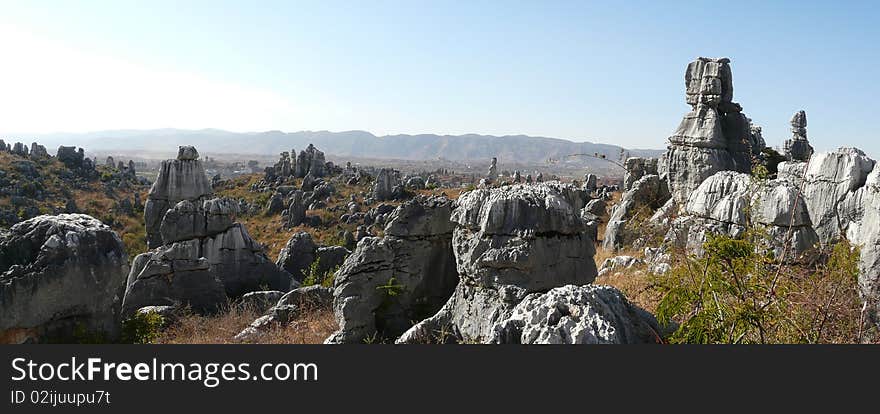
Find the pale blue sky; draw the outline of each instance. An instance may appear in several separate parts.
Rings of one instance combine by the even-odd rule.
[[[0,1],[0,132],[84,131],[121,128],[219,128],[239,131],[286,130],[366,130],[376,134],[439,133],[529,134],[661,149],[687,109],[683,95],[683,75],[686,64],[697,56],[726,56],[732,59],[735,99],[763,130],[768,144],[777,146],[790,135],[787,121],[796,110],[807,110],[809,138],[821,151],[844,145],[860,147],[876,157],[880,155],[874,112],[878,94],[880,19],[877,2],[750,1],[727,2],[443,1],[359,2],[229,1]]]

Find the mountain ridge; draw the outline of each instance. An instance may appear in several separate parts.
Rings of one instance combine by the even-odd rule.
[[[493,157],[524,163],[545,162],[550,158],[559,159],[572,154],[600,154],[610,159],[618,159],[622,149],[633,156],[658,156],[663,150],[645,149],[627,149],[616,145],[590,142],[575,142],[566,139],[518,134],[501,136],[478,134],[448,135],[430,134],[400,134],[377,136],[367,131],[357,130],[332,132],[327,130],[287,132],[275,130],[260,132],[234,132],[211,128],[194,130],[162,128],[145,130],[124,129],[79,133],[56,133],[19,135],[26,138],[3,136],[8,141],[36,141],[51,148],[61,145],[77,145],[92,151],[147,150],[155,148],[157,139],[162,140],[162,146],[193,145],[214,153],[230,153],[264,155],[272,155],[293,149],[302,150],[309,144],[313,144],[329,155],[348,157],[379,158],[411,160],[426,160],[443,159],[459,161],[484,160]]]

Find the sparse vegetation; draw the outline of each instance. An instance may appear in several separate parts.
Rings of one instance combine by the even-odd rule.
[[[166,344],[219,344],[238,343],[232,338],[262,315],[253,308],[238,306],[227,306],[215,315],[203,316],[190,313],[186,313],[177,318],[176,322],[161,332],[155,343]],[[276,344],[320,344],[337,329],[332,310],[328,308],[316,308],[301,311],[299,317],[286,325],[275,327],[259,338],[259,343]]]

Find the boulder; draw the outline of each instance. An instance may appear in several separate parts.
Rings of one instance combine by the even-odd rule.
[[[334,283],[334,313],[340,329],[327,339],[327,343],[358,343],[370,338],[395,338],[417,321],[433,315],[449,298],[458,280],[452,242],[454,224],[450,220],[454,202],[443,197],[419,196],[403,204],[392,212],[384,231],[384,238],[367,237],[361,240],[336,273]]]
[[[332,289],[316,285],[293,289],[278,300],[276,304],[267,310],[264,315],[258,318],[233,338],[238,341],[247,342],[255,341],[265,334],[271,327],[287,324],[292,320],[305,312],[313,312],[319,308],[329,307],[332,302]]]
[[[293,192],[288,209],[287,223],[288,227],[294,227],[300,225],[305,221],[306,217],[307,206],[304,203],[302,191],[297,190]]]
[[[283,197],[280,193],[276,192],[268,199],[265,209],[265,215],[272,215],[279,214],[284,208]]]
[[[241,224],[235,223],[225,231],[205,237],[173,242],[136,257],[129,275],[123,308],[123,315],[147,305],[189,305],[197,312],[210,313],[226,302],[227,297],[238,297],[248,292],[262,290],[263,285],[275,290],[285,291],[297,286],[290,274],[274,265],[265,254],[261,245],[254,241]]]
[[[513,185],[489,189],[479,189],[460,195],[451,219],[456,224],[452,244],[460,281],[448,302],[433,316],[418,323],[398,338],[399,343],[445,341],[486,342],[493,338],[495,325],[510,316],[515,306],[530,293],[541,292],[569,284],[583,285],[592,282],[598,273],[594,262],[595,243],[580,215],[587,199],[586,192],[571,185],[556,182],[532,185]]]
[[[261,314],[276,304],[285,294],[285,292],[274,290],[268,291],[256,291],[247,293],[243,295],[238,304],[238,306],[248,309],[252,309]]]
[[[527,296],[515,306],[510,315],[493,327],[492,337],[487,342],[498,344],[655,344],[662,343],[659,324],[650,313],[632,304],[616,288],[608,286],[580,286],[569,285],[552,289],[545,293],[534,293]]]
[[[290,273],[296,282],[302,283],[308,274],[310,267],[315,260],[317,247],[309,233],[305,232],[297,232],[288,240],[280,252],[276,264],[280,268]]]
[[[79,214],[62,214],[54,216],[39,216],[17,224],[7,231],[0,232],[0,327],[0,343],[49,342],[72,342],[78,340],[77,335],[97,335],[111,341],[119,336],[119,312],[128,266],[128,258],[121,238],[107,226],[90,216]]]

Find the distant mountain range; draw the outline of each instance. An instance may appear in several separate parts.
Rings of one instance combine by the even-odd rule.
[[[327,131],[304,131],[287,133],[279,131],[242,133],[211,129],[196,130],[156,129],[152,130],[119,130],[82,133],[56,133],[16,137],[2,136],[7,141],[38,142],[48,147],[51,153],[59,145],[76,145],[91,151],[117,151],[132,150],[154,152],[175,152],[178,145],[195,145],[202,153],[272,155],[293,149],[299,151],[311,143],[327,154],[342,157],[377,158],[409,160],[429,160],[444,159],[457,161],[486,160],[494,156],[506,162],[543,163],[550,159],[561,159],[572,154],[602,154],[617,161],[622,150],[620,146],[587,142],[574,142],[562,139],[520,135],[496,136],[471,134],[463,135],[436,135],[432,134],[376,136],[366,131],[331,132]],[[658,156],[662,150],[642,149],[626,149],[631,156]]]

